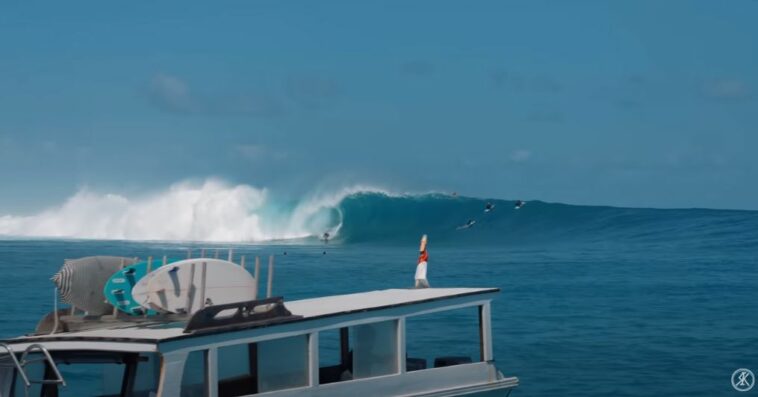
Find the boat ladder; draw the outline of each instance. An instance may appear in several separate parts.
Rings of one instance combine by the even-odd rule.
[[[48,350],[42,344],[32,344],[27,347],[22,354],[19,360],[11,348],[6,343],[0,343],[0,348],[8,352],[8,359],[0,355],[0,367],[11,367],[16,369],[21,377],[27,393],[32,384],[40,384],[44,385],[55,384],[60,384],[65,387],[66,383]],[[38,362],[45,362],[55,375],[55,379],[30,379],[25,370],[26,365]],[[33,353],[41,353],[40,357],[28,357]]]

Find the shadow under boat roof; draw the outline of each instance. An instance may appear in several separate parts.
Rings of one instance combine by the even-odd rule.
[[[190,316],[155,319],[147,318],[142,322],[103,322],[96,319],[89,329],[44,335],[30,335],[0,341],[9,345],[16,351],[22,350],[29,344],[44,342],[50,350],[75,350],[153,351],[164,350],[157,345],[180,343],[192,338],[214,335],[213,342],[261,336],[286,332],[314,331],[323,328],[331,328],[343,323],[381,316],[396,317],[445,310],[474,305],[478,302],[491,300],[499,290],[498,288],[428,288],[424,289],[390,289],[305,299],[286,302],[286,310],[281,298],[272,298],[255,301],[208,307]],[[285,310],[277,315],[258,318],[253,316],[247,317],[246,313],[252,314],[255,308],[264,305],[274,306],[278,304]],[[221,311],[227,312],[238,309],[235,315],[239,321],[211,318]],[[238,335],[239,331],[261,330],[253,334]],[[273,326],[277,326],[276,330],[264,330]],[[92,342],[108,342],[107,346]],[[166,347],[170,350],[181,346]]]

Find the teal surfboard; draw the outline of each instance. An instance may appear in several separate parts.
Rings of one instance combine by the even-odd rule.
[[[156,314],[156,312],[151,310],[147,310],[138,304],[133,298],[132,293],[132,289],[137,282],[148,274],[147,267],[147,261],[142,261],[123,268],[112,275],[105,284],[103,292],[105,297],[108,302],[119,310],[131,315]],[[152,262],[152,271],[164,265],[162,259],[157,259]],[[168,258],[167,263],[177,262],[180,259]]]

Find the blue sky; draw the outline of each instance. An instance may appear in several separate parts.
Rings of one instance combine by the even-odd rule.
[[[130,194],[161,189],[177,181],[215,177],[297,195],[317,186],[359,183],[379,185],[402,191],[453,191],[475,196],[628,206],[737,208],[758,209],[758,47],[758,0],[737,0],[728,2],[696,1],[561,2],[557,1],[385,1],[381,2],[323,1],[154,2],[128,5],[105,2],[4,3],[0,8],[0,214],[30,212],[62,201],[84,186],[98,191]]]

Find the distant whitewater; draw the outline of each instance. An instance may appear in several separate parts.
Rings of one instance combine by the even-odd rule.
[[[338,205],[345,197],[360,191],[381,191],[370,187],[357,186],[330,192],[315,192],[296,202],[277,199],[267,190],[245,185],[230,185],[218,180],[208,180],[201,184],[181,183],[171,186],[168,190],[145,196],[132,198],[114,194],[99,194],[86,189],[80,191],[60,205],[29,216],[0,215],[0,235],[14,237],[37,237],[136,240],[247,242],[299,239],[320,235],[326,231],[338,235],[342,220]]]
[[[82,190],[58,206],[30,216],[5,215],[0,217],[0,236],[137,240],[243,242],[295,241],[305,243],[314,242],[327,230],[337,243],[379,243],[396,244],[415,243],[421,234],[428,233],[438,247],[477,244],[508,246],[531,244],[569,244],[577,241],[622,245],[633,243],[677,244],[696,241],[698,247],[717,245],[721,248],[758,248],[758,211],[746,211],[694,209],[648,209],[569,205],[531,201],[519,210],[514,209],[514,201],[475,198],[437,194],[396,194],[374,187],[358,186],[308,194],[299,200],[281,200],[267,190],[244,185],[230,185],[213,179],[200,184],[180,183],[153,195],[135,198]],[[473,227],[461,231],[457,228],[470,220],[476,221]],[[484,213],[486,202],[496,204],[493,211]]]

